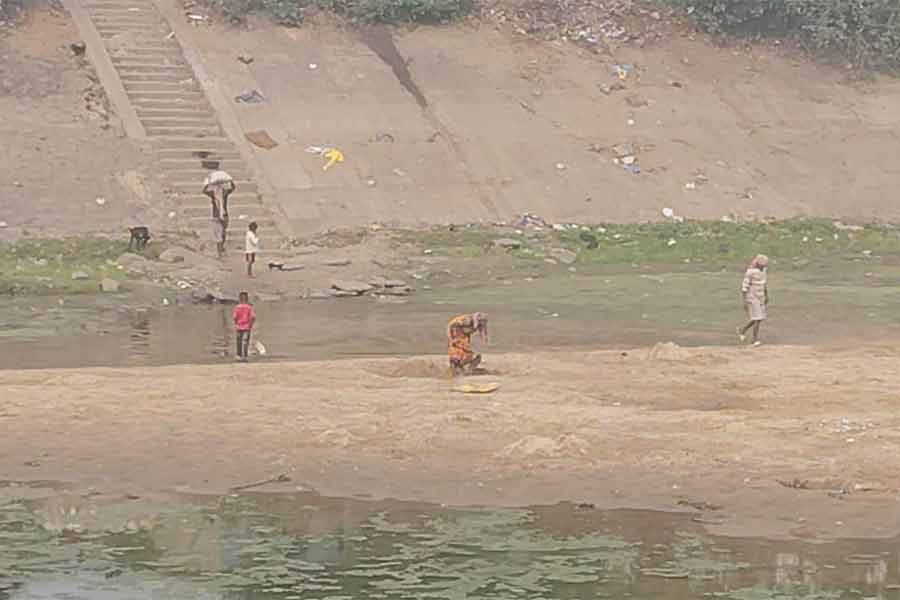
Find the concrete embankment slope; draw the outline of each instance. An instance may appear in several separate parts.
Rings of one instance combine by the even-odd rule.
[[[865,86],[847,84],[845,73],[780,55],[774,49],[717,49],[703,41],[674,38],[647,49],[623,47],[613,56],[591,54],[572,46],[533,42],[502,32],[465,26],[395,31],[393,35],[340,31],[312,24],[291,30],[262,24],[239,30],[218,26],[184,29],[182,43],[196,50],[214,84],[231,104],[237,136],[263,128],[280,144],[275,149],[251,149],[294,231],[303,233],[327,227],[382,221],[410,224],[505,219],[529,211],[554,221],[632,221],[658,218],[664,206],[688,217],[816,215],[865,219],[896,219],[900,214],[890,192],[900,181],[895,164],[900,86],[888,78]],[[321,158],[303,151],[308,146],[334,145],[344,152],[346,161],[324,173]],[[256,88],[266,99],[254,104],[233,103],[233,96]],[[633,156],[639,175],[612,160],[622,153]],[[613,71],[617,62],[634,66],[622,83]],[[239,53],[255,58],[248,66],[236,60]]]
[[[466,381],[500,384],[492,395],[466,395],[452,389],[461,382],[444,378],[444,358],[115,369],[0,371],[7,434],[0,441],[0,468],[7,479],[67,480],[104,489],[182,489],[216,491],[283,472],[293,481],[271,491],[305,486],[340,495],[365,494],[453,503],[528,504],[573,499],[605,505],[674,508],[682,498],[724,506],[723,526],[763,519],[781,533],[797,526],[797,514],[826,534],[839,519],[854,533],[883,534],[898,527],[895,495],[900,439],[897,433],[896,390],[900,384],[896,351],[878,346],[836,351],[827,348],[765,347],[758,349],[684,348],[662,344],[648,350],[488,356],[493,374]]]

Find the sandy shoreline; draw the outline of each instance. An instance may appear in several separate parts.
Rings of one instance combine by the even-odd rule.
[[[896,476],[900,462],[896,391],[900,382],[896,351],[880,345],[841,351],[826,348],[765,347],[760,350],[662,347],[646,350],[489,356],[494,375],[469,380],[500,383],[500,391],[484,397],[453,392],[440,357],[295,363],[114,369],[0,371],[1,416],[7,433],[0,441],[0,480],[61,480],[106,493],[188,491],[216,493],[285,472],[292,481],[259,488],[272,492],[311,488],[328,495],[393,498],[451,504],[526,505],[564,501],[589,502],[603,508],[651,508],[697,512],[697,519],[718,533],[817,538],[896,535],[900,530]]]

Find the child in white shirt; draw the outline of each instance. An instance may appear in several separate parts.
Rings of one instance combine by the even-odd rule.
[[[251,222],[248,227],[248,230],[245,237],[245,257],[247,265],[247,273],[248,277],[254,277],[252,270],[256,255],[259,249],[259,237],[257,236],[258,224],[255,222]]]

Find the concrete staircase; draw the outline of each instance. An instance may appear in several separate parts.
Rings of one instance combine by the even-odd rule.
[[[202,180],[211,170],[224,169],[235,178],[236,190],[229,198],[230,224],[228,234],[228,248],[243,252],[244,235],[248,222],[255,221],[259,224],[266,254],[285,246],[285,240],[278,230],[274,216],[263,204],[256,184],[232,141],[225,134],[170,27],[151,0],[82,0],[81,4],[101,38],[130,102],[154,149],[165,191],[177,195],[180,217],[204,236],[211,236],[210,200],[202,194]]]

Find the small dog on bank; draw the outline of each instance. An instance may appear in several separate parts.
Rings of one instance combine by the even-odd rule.
[[[139,252],[145,248],[151,237],[148,226],[138,226],[129,228],[130,236],[128,251],[131,251],[133,248]]]

